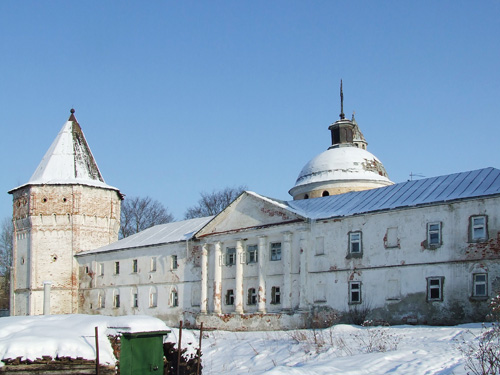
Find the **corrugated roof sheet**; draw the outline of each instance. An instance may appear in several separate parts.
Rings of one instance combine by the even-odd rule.
[[[158,225],[152,227],[113,243],[97,249],[80,253],[77,255],[83,255],[132,248],[143,247],[189,240],[198,231],[211,220],[213,216],[200,218]]]
[[[487,168],[478,170],[422,179],[413,181],[409,181],[375,189],[349,193],[320,198],[290,201],[286,202],[292,211],[311,219],[323,219],[333,217],[349,216],[363,213],[429,204],[491,195],[500,194],[500,170],[493,168]]]

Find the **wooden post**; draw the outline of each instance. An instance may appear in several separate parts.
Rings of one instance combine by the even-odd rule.
[[[179,333],[178,350],[178,356],[177,371],[177,375],[181,374],[180,373],[181,355],[181,345],[182,333],[182,329],[183,321],[180,321]]]
[[[202,321],[200,326],[199,341],[199,346],[197,352],[198,361],[197,362],[197,375],[201,374],[200,373],[201,354],[202,337],[203,333],[203,323]]]
[[[96,355],[96,375],[99,375],[99,351],[98,334],[98,328],[96,325],[95,330],[95,337]]]

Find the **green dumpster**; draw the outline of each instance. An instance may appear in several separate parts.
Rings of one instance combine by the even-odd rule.
[[[120,360],[119,362],[120,374],[124,375],[163,374],[163,337],[171,331],[154,331],[152,332],[138,332],[136,333],[122,332],[121,341]]]

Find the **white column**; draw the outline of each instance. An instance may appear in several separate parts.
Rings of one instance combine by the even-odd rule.
[[[266,236],[259,236],[258,251],[259,280],[258,297],[258,311],[261,313],[266,313],[266,285],[267,265],[269,260],[269,256]]]
[[[222,294],[222,287],[221,283],[222,273],[222,266],[221,262],[222,246],[221,242],[217,242],[215,245],[214,258],[214,299],[214,307],[213,309],[215,314],[221,314],[222,310],[221,302]]]
[[[300,296],[299,309],[306,309],[308,304],[307,297],[307,260],[307,241],[305,237],[307,234],[304,230],[301,234],[302,237],[299,242],[300,250]]]
[[[208,287],[208,244],[203,244],[202,248],[201,267],[201,297],[200,306],[202,314],[206,314],[208,305],[207,291]]]
[[[236,244],[236,275],[235,280],[236,284],[235,297],[235,311],[238,315],[243,313],[243,299],[244,295],[243,282],[243,263],[244,259],[243,258],[244,254],[243,245],[243,240],[238,240]]]
[[[282,309],[291,309],[291,262],[292,240],[292,234],[293,233],[289,232],[284,233],[282,251],[283,273],[283,281],[282,302]]]
[[[48,281],[44,281],[43,284],[44,293],[43,298],[43,315],[50,315],[50,302],[51,286],[52,282]]]

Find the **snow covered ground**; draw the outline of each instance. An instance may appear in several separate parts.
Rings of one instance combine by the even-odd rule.
[[[451,327],[405,326],[367,328],[347,325],[338,325],[330,329],[310,331],[270,332],[224,332],[218,331],[208,332],[202,343],[204,374],[259,374],[282,375],[340,374],[347,375],[372,374],[439,374],[462,375],[467,373],[464,367],[464,359],[457,349],[462,334],[471,339],[481,332],[481,324],[471,324]]]
[[[457,348],[463,336],[470,339],[480,334],[482,324],[470,324],[450,327],[408,326],[380,327],[363,327],[347,325],[338,325],[328,329],[269,332],[242,332],[208,331],[204,333],[202,344],[204,375],[241,374],[299,375],[324,374],[356,375],[361,374],[416,374],[465,375],[464,360]],[[115,332],[117,327],[134,332],[170,329],[160,320],[145,316],[130,316],[118,317],[75,315],[55,315],[51,316],[15,317],[0,318],[0,358],[13,358],[20,357],[32,359],[40,358],[44,355],[79,357],[95,359],[94,327],[99,327],[100,363],[114,363],[113,351],[105,335]],[[190,353],[195,353],[199,342],[198,331],[183,330],[182,347],[188,347]],[[173,329],[167,340],[177,342],[178,330]]]

